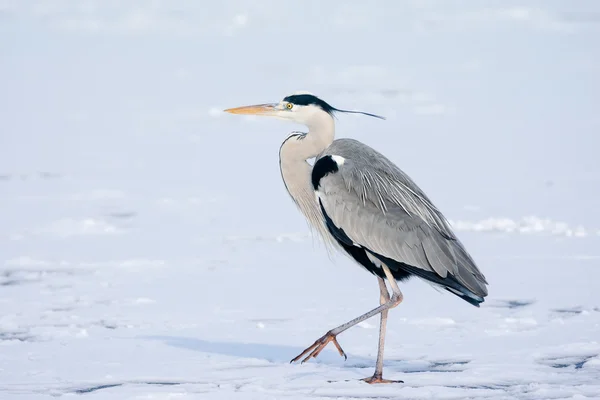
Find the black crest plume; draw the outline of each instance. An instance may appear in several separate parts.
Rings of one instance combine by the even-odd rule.
[[[305,106],[310,105],[315,105],[319,107],[329,114],[333,116],[335,112],[348,113],[361,114],[385,120],[385,117],[366,112],[346,110],[338,109],[332,106],[323,100],[311,94],[294,94],[284,98],[284,101],[297,105],[301,105]]]

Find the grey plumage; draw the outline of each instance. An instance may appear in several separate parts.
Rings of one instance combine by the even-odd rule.
[[[434,272],[443,280],[450,275],[481,301],[487,295],[486,280],[451,229],[446,219],[425,194],[402,170],[380,153],[368,146],[352,139],[337,139],[318,156],[317,160],[327,155],[342,156],[344,160],[338,171],[327,175],[321,179],[318,194],[324,208],[334,224],[343,231],[354,243],[384,257],[430,272]]]

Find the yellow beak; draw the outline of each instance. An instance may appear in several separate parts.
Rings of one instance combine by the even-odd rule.
[[[246,106],[226,109],[223,111],[234,114],[251,115],[271,115],[277,111],[276,106],[278,104],[260,104],[256,105]]]

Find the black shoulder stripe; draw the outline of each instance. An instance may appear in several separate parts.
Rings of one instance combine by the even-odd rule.
[[[334,237],[339,242],[349,246],[353,246],[353,242],[347,235],[342,228],[338,228],[333,222],[327,213],[323,206],[321,199],[319,199],[319,204],[326,223],[327,228]]]
[[[311,178],[313,187],[315,191],[318,190],[320,184],[320,180],[325,176],[330,173],[334,173],[339,170],[337,164],[330,155],[326,155],[315,162],[312,171]]]
[[[357,262],[365,267],[371,273],[382,278],[386,278],[384,271],[370,260],[367,254],[367,249],[362,246],[356,246],[353,242],[347,235],[342,228],[338,228],[327,214],[320,199],[319,200],[320,207],[326,223],[326,227],[342,248]],[[402,281],[410,278],[412,274],[403,269],[398,269],[392,268],[391,271],[395,279]]]

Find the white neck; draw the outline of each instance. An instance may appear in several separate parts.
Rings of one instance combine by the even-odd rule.
[[[319,232],[327,245],[334,245],[328,235],[320,209],[316,201],[311,179],[312,166],[306,160],[318,156],[333,142],[335,134],[335,126],[333,118],[324,112],[310,124],[307,124],[309,132],[303,136],[299,135],[291,136],[282,144],[280,151],[280,166],[283,179],[288,192],[313,229]]]
[[[335,124],[332,116],[326,113],[317,113],[310,122],[306,124],[309,130],[307,134],[301,138],[291,137],[283,143],[280,152],[280,156],[282,163],[289,161],[305,161],[318,155],[324,150],[333,142],[335,135]]]

